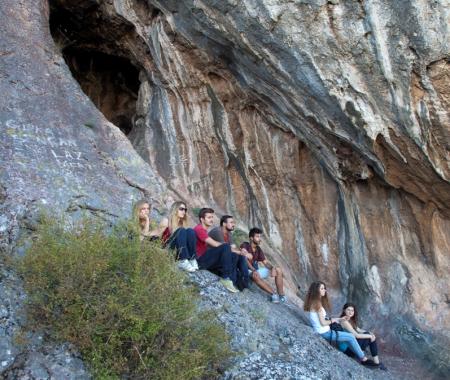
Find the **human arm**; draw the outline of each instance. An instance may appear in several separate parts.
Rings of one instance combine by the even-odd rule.
[[[218,247],[222,245],[224,243],[219,242],[208,236],[204,241],[206,244],[212,247]]]
[[[341,323],[342,327],[348,332],[349,332],[355,336],[355,338],[362,339],[371,339],[373,342],[372,338],[374,338],[374,336],[373,334],[369,334],[361,333],[359,328],[354,328],[349,321],[345,320],[344,319]]]
[[[168,220],[169,219],[165,218],[164,219],[163,218],[158,226],[152,226],[149,220],[149,223],[147,231],[144,235],[144,236],[151,237],[160,237],[165,229],[166,228],[168,227]]]
[[[248,258],[247,259],[248,269],[253,272],[256,272],[256,268],[253,265],[253,260]],[[253,259],[253,256],[252,257]]]
[[[231,250],[232,252],[238,255],[244,256],[246,257],[248,261],[251,261],[253,259],[253,255],[248,252],[245,248],[237,249],[235,246],[231,248]],[[249,269],[252,270],[250,267],[252,265],[249,265]]]
[[[262,262],[265,267],[270,270],[273,270],[274,268],[274,266],[266,259],[265,258]]]
[[[148,214],[144,214],[146,215],[141,215],[140,220],[140,230],[141,240],[145,238],[146,237],[158,236],[159,229],[152,229],[152,224],[151,222]]]
[[[341,323],[346,320],[345,317],[337,318],[332,318],[329,320],[325,319],[325,313],[320,311],[321,310],[314,310],[318,315],[320,323],[323,326],[328,326],[332,324],[333,323]]]

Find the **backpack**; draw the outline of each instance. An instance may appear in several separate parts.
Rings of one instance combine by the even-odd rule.
[[[338,345],[338,335],[339,331],[344,331],[343,327],[338,323],[334,322],[330,324],[330,344],[332,344],[333,336],[333,332],[335,332],[336,336],[335,340],[336,344],[337,347]]]

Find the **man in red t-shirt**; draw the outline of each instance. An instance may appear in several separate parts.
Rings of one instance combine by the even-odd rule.
[[[251,279],[262,289],[271,294],[271,299],[273,303],[285,302],[286,298],[284,294],[283,283],[283,274],[281,268],[275,267],[268,262],[260,246],[262,231],[258,228],[252,228],[249,233],[249,238],[250,242],[243,242],[240,247],[245,249],[254,257],[248,261],[248,266],[251,273]],[[271,286],[264,280],[270,276],[274,278],[277,290],[277,292],[274,292]]]
[[[219,273],[221,277],[221,282],[227,290],[234,293],[239,291],[233,284],[231,279],[233,275],[233,261],[231,248],[230,244],[218,242],[208,236],[208,230],[213,224],[214,214],[214,210],[210,208],[202,208],[199,213],[199,219],[200,223],[196,226],[194,228],[197,238],[196,248],[197,260],[200,269],[204,269]]]

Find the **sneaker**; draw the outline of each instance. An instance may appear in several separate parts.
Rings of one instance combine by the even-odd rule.
[[[240,291],[235,287],[230,279],[221,279],[220,281],[223,286],[229,291],[233,293],[236,293]]]
[[[285,295],[281,295],[279,296],[279,300],[281,303],[285,303],[287,300]]]
[[[189,272],[194,272],[195,270],[191,265],[189,261],[186,259],[178,262],[178,268],[184,271]]]
[[[280,301],[280,300],[279,296],[275,293],[271,295],[271,301],[274,303],[279,303]]]
[[[196,259],[193,259],[189,260],[189,262],[193,269],[194,267],[194,270],[199,270],[199,267]]]
[[[380,370],[386,371],[388,370],[386,366],[382,363],[380,362],[378,366]]]
[[[373,360],[369,359],[368,359],[364,361],[361,361],[361,364],[365,366],[372,367],[378,367],[378,363],[377,365]]]

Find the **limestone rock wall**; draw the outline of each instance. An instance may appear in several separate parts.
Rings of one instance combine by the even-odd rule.
[[[449,175],[449,5],[444,1],[333,1],[205,0],[167,1],[145,0],[18,2],[13,6],[2,0],[0,18],[10,21],[2,25],[0,87],[10,95],[2,100],[2,172],[4,227],[10,243],[29,205],[42,200],[70,211],[86,208],[98,214],[127,215],[132,200],[144,194],[164,205],[168,196],[183,198],[191,207],[213,206],[219,212],[232,212],[242,229],[257,225],[264,229],[271,258],[285,269],[291,290],[303,295],[310,281],[322,278],[329,286],[336,308],[348,299],[359,302],[368,324],[379,329],[390,343],[401,339],[412,347],[432,341],[437,351],[449,341],[450,198]],[[127,61],[134,69],[103,68],[98,57],[104,55]],[[126,79],[126,73],[135,72],[135,79]],[[117,125],[108,124],[103,114]]]
[[[278,260],[289,271],[293,281],[304,291],[311,279],[325,279],[335,291],[338,303],[350,298],[370,308],[374,320],[392,321],[396,315],[408,315],[424,328],[437,331],[448,328],[449,211],[448,160],[448,91],[442,84],[449,81],[447,8],[444,3],[413,2],[394,5],[390,2],[276,2],[262,1],[186,2],[150,2],[163,12],[147,24],[137,21],[130,8],[117,7],[124,17],[134,23],[142,36],[147,36],[152,59],[156,67],[140,90],[141,121],[129,136],[136,149],[160,174],[174,190],[198,206],[207,203],[232,212],[246,225],[262,225]]]

